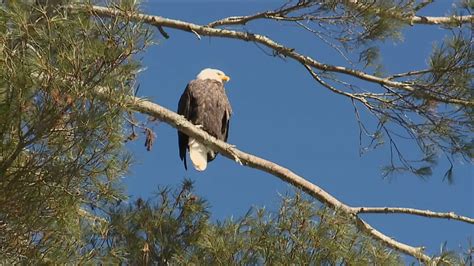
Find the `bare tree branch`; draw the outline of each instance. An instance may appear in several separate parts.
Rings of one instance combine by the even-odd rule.
[[[98,16],[113,17],[118,16],[125,17],[131,20],[144,22],[154,26],[159,26],[172,28],[194,33],[199,36],[212,36],[237,39],[259,43],[273,49],[276,53],[293,59],[299,62],[303,65],[307,65],[323,71],[339,73],[355,77],[366,81],[399,89],[409,92],[415,92],[423,96],[424,98],[450,104],[459,105],[469,107],[474,107],[474,100],[467,100],[450,97],[443,97],[434,94],[429,90],[415,88],[412,83],[394,81],[387,78],[378,77],[361,71],[340,66],[331,65],[322,63],[308,56],[298,53],[293,49],[280,44],[265,36],[246,32],[224,29],[218,29],[207,26],[204,26],[182,21],[162,17],[143,14],[129,13],[116,9],[104,7],[87,5],[74,5],[68,7],[74,9],[83,9],[92,13]]]
[[[210,27],[215,27],[227,25],[244,25],[249,22],[253,20],[262,19],[285,20],[290,19],[285,16],[291,12],[306,8],[315,4],[315,2],[306,2],[300,1],[293,5],[288,6],[284,6],[274,11],[270,11],[260,12],[253,15],[245,16],[237,16],[229,17],[209,23],[207,26]]]
[[[314,19],[311,15],[288,16],[289,13],[303,9],[309,8],[319,3],[315,1],[307,1],[309,2],[299,1],[292,5],[271,11],[260,12],[252,15],[244,16],[235,16],[224,18],[210,23],[206,26],[212,27],[216,27],[230,25],[244,25],[254,20],[263,19],[267,19],[279,21],[302,21],[315,19],[322,20],[327,19],[318,17]],[[469,23],[474,23],[474,15],[458,16],[421,16],[413,15],[402,18],[402,20],[411,25],[417,24],[434,25],[464,24]],[[359,10],[362,10],[366,7],[356,1],[347,1],[348,5]],[[331,19],[341,19],[338,17],[331,17]]]
[[[384,214],[394,213],[409,214],[432,218],[438,218],[451,219],[460,221],[472,224],[474,224],[474,219],[469,217],[463,216],[458,215],[452,212],[444,213],[435,212],[428,210],[422,210],[410,208],[388,207],[352,207],[355,213],[359,214],[362,213],[386,213]]]
[[[351,93],[340,90],[331,85],[326,82],[316,73],[313,70],[310,66],[306,65],[303,66],[308,70],[310,74],[318,83],[327,88],[335,93],[351,98],[352,100],[356,100],[362,103],[367,109],[372,110],[375,108],[369,103],[370,102],[366,99],[373,99],[381,102],[388,103],[386,99],[377,96],[377,94],[373,93]]]

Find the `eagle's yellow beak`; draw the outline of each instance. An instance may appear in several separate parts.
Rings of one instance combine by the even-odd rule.
[[[230,77],[229,77],[225,75],[222,77],[222,81],[226,82],[230,81]]]

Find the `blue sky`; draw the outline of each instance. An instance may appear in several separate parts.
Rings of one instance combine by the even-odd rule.
[[[231,123],[229,142],[246,152],[271,160],[296,172],[351,206],[381,206],[410,207],[444,212],[451,211],[474,218],[474,171],[471,163],[455,161],[455,182],[452,186],[442,181],[448,163],[442,160],[430,179],[425,180],[409,175],[400,175],[388,180],[382,177],[381,168],[389,162],[389,150],[384,147],[360,156],[357,124],[350,101],[319,86],[301,65],[290,60],[284,60],[266,55],[257,45],[235,40],[204,37],[199,41],[193,34],[167,29],[171,39],[165,40],[157,33],[156,38],[158,44],[149,48],[143,56],[143,64],[148,68],[141,74],[139,95],[175,111],[178,100],[186,85],[202,68],[211,67],[223,70],[232,80],[225,86],[234,111]],[[291,187],[273,176],[237,164],[220,156],[202,174],[191,169],[186,172],[178,155],[176,130],[163,123],[153,125],[157,137],[153,150],[148,153],[143,146],[144,138],[127,145],[134,154],[136,163],[125,180],[128,193],[133,197],[150,197],[158,186],[173,186],[179,184],[185,177],[194,180],[197,194],[208,200],[214,220],[241,216],[252,206],[275,210],[279,203],[279,193],[293,191]],[[454,221],[390,214],[372,214],[362,216],[378,230],[404,243],[414,246],[426,246],[428,254],[436,253],[443,242],[447,240],[448,247],[459,252],[459,245],[466,247],[469,238],[474,238],[473,226]],[[204,24],[223,17],[249,14],[281,5],[279,1],[245,1],[246,3],[231,1],[148,1],[144,6],[145,13]],[[384,44],[382,58],[388,73],[424,68],[434,42],[440,41],[447,32],[435,26],[417,26],[405,29],[405,40],[398,43],[388,42]],[[304,32],[293,26],[257,22],[246,26],[246,30],[266,35],[324,63],[344,64],[343,59],[309,33]],[[448,13],[450,1],[442,1],[426,11],[424,15],[443,15]],[[408,156],[416,156],[418,152],[413,143],[400,142]],[[375,125],[367,114],[367,125]]]

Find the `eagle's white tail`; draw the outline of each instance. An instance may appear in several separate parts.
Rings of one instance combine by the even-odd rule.
[[[194,139],[193,138],[189,138],[188,145],[189,147],[190,157],[195,169],[198,171],[203,171],[206,169],[207,165],[207,154],[209,150],[202,144],[198,142]]]

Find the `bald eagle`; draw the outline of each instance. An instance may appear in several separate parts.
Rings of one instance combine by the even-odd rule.
[[[231,79],[221,71],[214,69],[206,68],[197,75],[196,79],[189,82],[178,103],[178,114],[182,115],[191,122],[219,140],[227,141],[229,129],[229,122],[232,112],[231,106],[224,89],[224,84]],[[203,171],[207,168],[207,163],[213,160],[217,155],[217,152],[213,151],[194,139],[178,131],[179,153],[180,159],[184,162],[184,166],[187,171],[186,154],[186,150],[189,150],[190,157],[195,169],[199,171]]]

